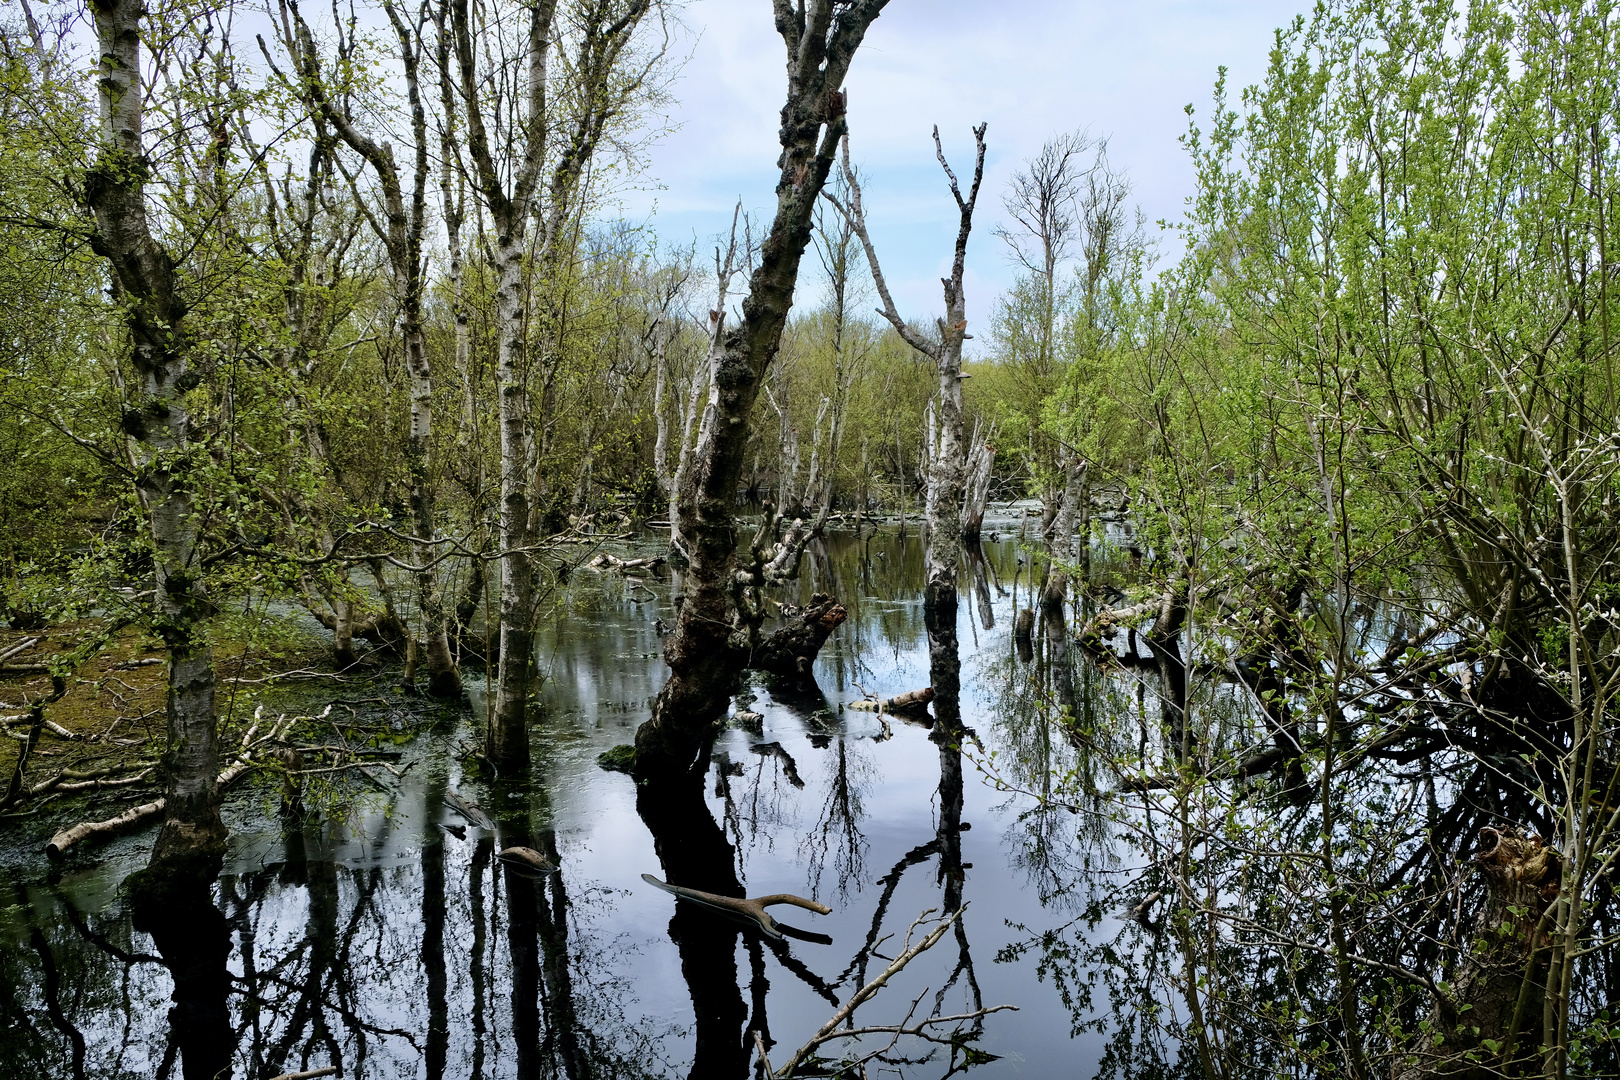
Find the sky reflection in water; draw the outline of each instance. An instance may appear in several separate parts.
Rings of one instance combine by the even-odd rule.
[[[833,591],[852,615],[823,652],[816,673],[825,701],[750,689],[763,731],[725,730],[700,793],[649,807],[628,777],[597,768],[598,753],[631,739],[664,675],[654,620],[669,617],[669,578],[630,588],[615,576],[578,581],[541,641],[545,712],[535,729],[535,785],[501,804],[445,752],[471,729],[452,721],[411,749],[417,763],[391,798],[373,792],[345,828],[313,821],[283,833],[268,784],[230,796],[231,851],[211,906],[154,933],[134,929],[122,879],[143,862],[150,836],[125,839],[48,877],[42,858],[9,856],[0,887],[0,1073],[10,1076],[180,1076],[229,1055],[235,1076],[263,1077],[342,1062],[345,1077],[745,1076],[759,1028],[779,1066],[860,984],[883,968],[872,944],[943,902],[954,877],[969,905],[961,925],[859,1014],[865,1023],[896,1023],[920,994],[918,1017],[1010,1002],[1020,1010],[986,1016],[978,1048],[1001,1058],[974,1071],[981,1076],[1090,1076],[1103,1049],[1100,1035],[1070,1033],[1091,1011],[1067,1006],[1028,955],[1007,951],[1042,928],[1070,924],[1088,896],[1053,894],[1082,868],[1105,866],[1108,839],[1069,813],[1019,817],[1031,802],[994,791],[971,761],[964,763],[960,868],[942,849],[941,777],[957,756],[930,741],[928,728],[840,707],[866,690],[883,697],[929,685],[920,539],[887,529],[864,538],[835,533],[806,565],[802,591]],[[1014,660],[1012,617],[1029,600],[1014,541],[986,542],[986,566],[964,575],[958,630],[963,660],[963,719],[1010,772],[1034,777],[1075,763],[1060,730],[1042,722],[1041,664]],[[832,945],[772,941],[643,883],[642,873],[673,879],[671,869],[735,877],[749,895],[791,892],[830,904],[831,916],[777,907],[780,921],[833,937]],[[496,840],[471,827],[462,838],[440,826],[464,823],[440,801],[450,788],[484,802],[512,836],[560,858],[561,873],[534,882],[515,878],[491,858]],[[226,952],[231,986],[227,1015],[217,1013],[219,978],[190,977],[177,1002],[159,951],[181,972]],[[943,1053],[906,1075],[939,1076],[948,1067]],[[1122,924],[1107,916],[1086,936],[1111,940]]]

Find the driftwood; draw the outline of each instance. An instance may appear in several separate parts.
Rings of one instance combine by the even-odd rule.
[[[556,872],[558,868],[552,860],[545,855],[531,848],[519,846],[512,846],[500,851],[496,857],[503,863],[526,875],[537,877]]]
[[[753,923],[768,937],[779,940],[787,936],[765,908],[772,905],[787,904],[824,915],[832,913],[830,908],[815,901],[789,894],[774,894],[758,898],[735,898],[665,883],[649,874],[642,874],[644,881],[673,895],[744,919]]]
[[[60,858],[73,846],[90,839],[105,839],[162,816],[166,805],[165,797],[134,807],[112,818],[101,821],[81,823],[57,832],[46,845],[45,853],[52,858]],[[256,721],[246,732],[236,761],[217,775],[216,784],[221,790],[257,765],[252,756],[253,749],[261,744],[281,739],[296,718],[281,717],[262,738],[254,739],[259,726]],[[115,786],[105,783],[100,786]]]
[[[600,570],[609,569],[623,571],[633,570],[656,569],[665,564],[666,559],[662,557],[648,557],[625,560],[604,552],[598,554],[585,565],[587,569]]]
[[[933,687],[926,687],[921,689],[908,692],[885,699],[862,699],[847,703],[848,708],[859,711],[870,711],[882,713],[917,715],[925,712],[935,693]]]
[[[473,825],[481,829],[493,832],[496,826],[481,807],[453,791],[448,791],[443,798],[444,804],[449,807]]]

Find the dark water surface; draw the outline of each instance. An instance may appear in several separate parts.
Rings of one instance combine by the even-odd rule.
[[[631,740],[665,674],[655,620],[670,618],[671,579],[580,575],[552,612],[539,654],[547,678],[534,731],[534,783],[492,793],[454,753],[474,741],[484,696],[409,747],[403,781],[381,774],[346,821],[315,817],[284,827],[268,782],[229,795],[230,853],[212,897],[133,920],[126,877],[145,862],[149,832],[48,867],[27,823],[8,825],[0,889],[0,1077],[202,1076],[229,1062],[233,1076],[259,1078],[341,1063],[344,1077],[751,1076],[756,1029],[778,1066],[893,956],[910,923],[927,909],[967,902],[960,924],[857,1015],[866,1024],[894,1024],[918,1001],[914,1019],[1016,1004],[982,1019],[975,1048],[998,1058],[973,1069],[982,1076],[1092,1076],[1105,1050],[1106,1034],[1075,1030],[1094,1017],[1081,970],[1056,984],[1041,962],[1053,949],[1021,949],[1049,929],[1128,952],[1138,930],[1089,900],[1086,878],[1112,872],[1112,840],[1088,814],[1033,813],[1030,797],[997,790],[977,763],[993,753],[996,770],[1021,785],[1085,765],[1057,720],[1050,660],[1018,661],[1011,634],[1016,609],[1028,604],[1028,570],[1013,539],[986,542],[983,562],[965,570],[958,628],[963,664],[963,721],[978,737],[961,751],[930,738],[930,728],[843,707],[866,691],[883,697],[929,685],[919,536],[832,534],[806,562],[802,589],[834,592],[851,610],[815,669],[823,699],[752,686],[741,703],[764,717],[758,733],[732,726],[719,737],[702,788],[641,800],[631,778],[598,768],[597,754]],[[828,917],[778,906],[780,920],[833,942],[776,941],[643,883],[642,876],[739,882],[750,896],[795,892],[833,907]],[[561,871],[536,881],[508,873],[492,857],[497,842],[443,807],[449,789],[481,802],[513,836],[555,857]],[[1076,668],[1084,710],[1135,709],[1134,695]],[[935,1046],[932,1060],[898,1070],[916,1077],[946,1075],[954,1051]],[[897,1049],[916,1059],[931,1049],[914,1041]]]

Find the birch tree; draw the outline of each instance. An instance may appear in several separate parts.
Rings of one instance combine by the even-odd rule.
[[[96,222],[89,246],[109,264],[112,294],[121,311],[129,364],[135,376],[122,419],[136,467],[135,489],[146,512],[153,546],[155,627],[168,653],[167,735],[164,823],[150,859],[154,868],[212,867],[224,852],[226,832],[219,814],[216,780],[219,769],[213,654],[205,626],[214,609],[207,594],[199,555],[197,509],[190,477],[197,467],[187,396],[201,381],[191,367],[191,346],[186,319],[189,307],[176,257],[153,236],[148,216],[146,185],[151,175],[144,142],[141,22],[145,6],[138,0],[95,0],[92,6],[99,51],[97,82],[101,123],[101,143],[84,178],[83,197]]]
[[[531,290],[543,291],[565,254],[566,230],[579,207],[588,168],[601,143],[634,106],[663,55],[639,56],[631,45],[655,0],[540,0],[524,9],[523,30],[513,42],[499,32],[503,22],[487,10],[476,27],[468,0],[450,0],[459,104],[464,116],[475,190],[493,225],[500,439],[500,648],[495,703],[486,735],[485,758],[496,771],[509,774],[527,763],[527,716],[538,593],[533,547],[537,539],[535,435],[548,421],[532,413],[531,376],[556,358],[545,353],[531,357]],[[480,67],[479,53],[496,58],[494,69]],[[553,55],[558,42],[567,42],[568,53]],[[539,228],[531,240],[528,230],[532,218]]]

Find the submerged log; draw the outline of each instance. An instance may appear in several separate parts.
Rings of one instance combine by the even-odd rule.
[[[520,846],[512,846],[502,850],[496,856],[501,862],[528,876],[538,877],[556,872],[558,868],[554,862],[545,855],[531,848]]]
[[[931,686],[908,692],[885,699],[863,699],[850,702],[846,706],[853,710],[894,714],[896,713],[914,715],[925,713],[928,706],[935,696],[935,691]]]
[[[788,904],[822,915],[832,914],[830,908],[815,901],[789,894],[774,894],[758,898],[742,898],[730,897],[670,884],[648,874],[642,874],[644,881],[677,897],[742,918],[755,924],[768,937],[779,940],[787,936],[765,908],[772,905]],[[794,936],[803,936],[801,931]]]
[[[479,805],[450,790],[443,797],[443,803],[464,818],[471,824],[481,829],[492,832],[496,829],[493,822]]]

